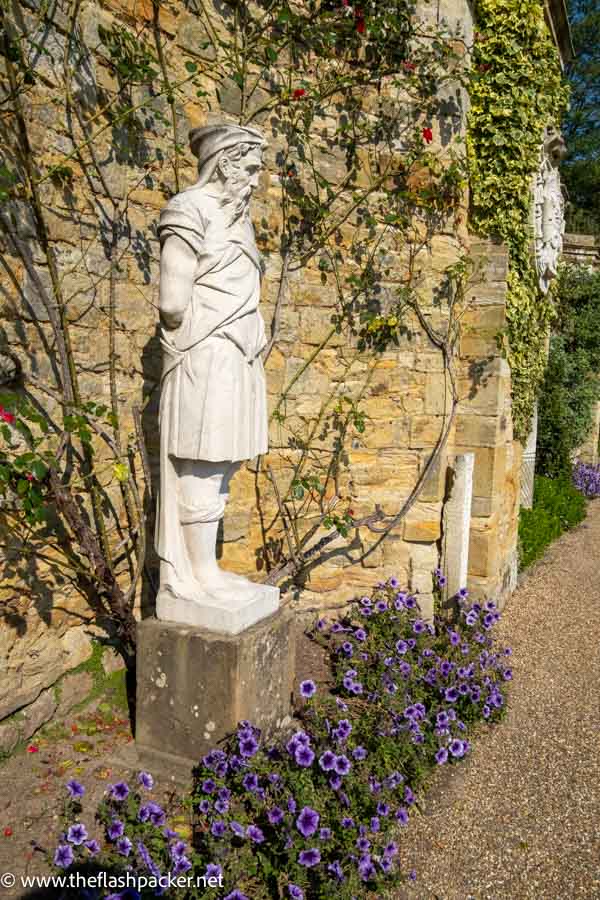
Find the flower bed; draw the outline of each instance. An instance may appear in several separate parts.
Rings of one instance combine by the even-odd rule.
[[[500,615],[492,602],[471,605],[464,590],[459,598],[459,619],[456,624],[436,623],[436,628],[422,620],[415,597],[400,591],[394,578],[354,604],[341,622],[318,621],[313,635],[328,651],[335,682],[331,692],[320,692],[312,680],[301,682],[297,729],[274,743],[264,743],[257,728],[245,721],[223,746],[204,756],[194,774],[194,786],[190,802],[195,820],[190,846],[170,827],[162,808],[144,797],[153,784],[148,773],[140,773],[137,790],[122,782],[112,786],[97,813],[106,833],[103,848],[89,840],[86,827],[73,819],[78,810],[80,785],[70,782],[69,821],[53,861],[66,870],[94,854],[100,866],[115,874],[128,869],[142,878],[137,886],[142,896],[201,897],[210,881],[221,886],[214,895],[229,900],[273,898],[375,898],[387,884],[412,874],[402,872],[396,836],[397,828],[408,824],[425,777],[436,766],[456,764],[470,752],[470,727],[479,720],[496,721],[504,712],[506,682],[513,676],[506,663],[511,650],[494,650],[491,632]],[[160,882],[191,874],[206,880],[196,887],[160,886]],[[110,895],[111,899],[140,896],[132,890]]]
[[[591,465],[578,461],[573,468],[573,484],[586,498],[591,499],[600,497],[600,465]]]

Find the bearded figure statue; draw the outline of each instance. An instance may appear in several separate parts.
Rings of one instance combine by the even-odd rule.
[[[257,249],[249,209],[251,195],[258,183],[265,140],[258,130],[235,125],[222,124],[193,129],[189,134],[191,151],[198,159],[198,182],[173,197],[162,211],[158,228],[160,243],[160,311],[163,364],[159,418],[160,436],[160,486],[155,540],[160,562],[160,585],[157,601],[157,618],[235,634],[277,610],[280,591],[220,569],[216,556],[217,530],[225,509],[231,478],[243,462],[268,450],[268,428],[265,379],[261,353],[266,344],[264,323],[258,307],[264,263]]]

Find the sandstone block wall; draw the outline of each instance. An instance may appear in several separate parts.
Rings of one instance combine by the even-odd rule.
[[[286,486],[300,455],[298,437],[321,416],[329,418],[328,434],[314,433],[311,443],[314,471],[326,470],[332,438],[331,412],[337,403],[359,402],[366,429],[352,431],[337,478],[337,490],[358,517],[380,505],[387,514],[399,511],[424,468],[446,422],[449,409],[449,388],[440,353],[414,320],[397,346],[378,356],[359,354],[345,330],[331,333],[336,304],[336,284],[313,263],[291,274],[277,343],[267,365],[270,411],[275,410],[287,385],[284,421],[271,422],[271,453],[259,468],[254,461],[235,478],[222,532],[222,562],[231,569],[258,578],[264,576],[264,547],[282,543],[281,527],[269,527],[277,509],[266,469],[269,465],[278,484]],[[475,459],[469,586],[476,596],[498,596],[513,584],[518,506],[519,450],[512,437],[509,372],[495,337],[504,325],[507,257],[503,247],[471,238],[465,226],[467,197],[462,222],[443,228],[420,257],[422,304],[429,321],[443,324],[434,294],[444,271],[467,250],[479,261],[481,271],[471,287],[460,343],[457,414],[445,448],[410,512],[384,541],[365,530],[357,541],[335,541],[325,559],[293,593],[298,610],[336,608],[391,574],[420,595],[431,607],[433,569],[440,564],[448,470],[456,454],[473,450]],[[68,191],[51,181],[44,183],[44,201],[50,238],[69,300],[68,314],[81,385],[86,397],[108,400],[109,300],[107,245],[112,201],[128,199],[119,221],[115,278],[117,387],[123,413],[123,436],[134,435],[133,406],[140,406],[153,483],[145,485],[139,459],[135,463],[137,479],[144,489],[150,551],[137,608],[151,613],[158,565],[152,550],[153,504],[158,483],[158,408],[161,359],[156,326],[159,248],[155,233],[159,212],[175,189],[171,158],[173,139],[164,97],[158,105],[165,118],[152,117],[150,134],[138,142],[134,133],[122,127],[105,128],[94,145],[105,175],[103,182],[75,157],[69,162],[76,175]],[[5,613],[0,628],[0,717],[9,715],[33,702],[64,673],[89,656],[91,636],[111,634],[111,622],[97,619],[73,582],[47,560],[24,560],[4,532],[5,576],[1,590]],[[13,276],[2,281],[0,351],[12,352],[40,383],[52,385],[53,371],[48,346],[50,332],[41,296],[50,289],[49,271],[27,206],[20,200],[6,206],[2,251]],[[25,98],[32,151],[39,166],[50,165],[73,148],[73,137],[51,99],[69,28],[66,5],[59,2],[37,65],[44,76]],[[281,198],[280,137],[265,116],[256,119],[269,141],[264,172],[252,208],[259,247],[266,261],[261,310],[268,324],[274,312],[280,272]],[[81,4],[82,35],[93,51],[78,73],[78,88],[96,102],[118,90],[98,29],[118,22],[140,27],[152,18],[151,5],[131,0]],[[173,78],[185,78],[185,62],[197,57],[205,34],[191,7],[177,1],[161,7],[161,27]],[[236,85],[225,85],[218,95],[207,81],[208,97],[199,99],[189,84],[177,104],[177,140],[186,148],[188,129],[223,119],[234,121],[240,105]],[[468,98],[457,88],[434,123],[435,147],[451,131],[464,132]],[[454,0],[422,13],[461,22],[467,43],[473,31],[470,4]],[[405,259],[393,239],[383,243],[392,272],[381,287],[391,295],[403,283]],[[314,148],[333,180],[344,176],[343,161]],[[341,251],[347,249],[361,224],[357,214],[341,227]],[[182,188],[196,181],[195,162],[188,152],[180,162]],[[107,500],[119,500],[119,484],[107,471],[105,487]],[[37,26],[33,9],[25,8],[25,20],[34,31]],[[148,92],[137,87],[131,99],[141,103]],[[51,414],[57,408],[44,396]]]

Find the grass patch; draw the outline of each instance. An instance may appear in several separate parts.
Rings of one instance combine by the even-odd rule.
[[[563,533],[582,521],[586,514],[586,500],[582,493],[576,489],[566,476],[554,479],[535,475],[533,509],[521,509],[519,521],[519,570],[525,569],[542,556],[546,548]]]

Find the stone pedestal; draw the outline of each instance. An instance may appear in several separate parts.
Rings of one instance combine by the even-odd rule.
[[[457,455],[453,466],[454,476],[449,497],[444,507],[443,524],[443,550],[444,570],[447,580],[445,590],[445,597],[447,601],[455,596],[462,587],[466,587],[467,583],[474,467],[474,452]]]
[[[235,730],[239,721],[247,719],[267,734],[288,723],[294,675],[294,638],[293,613],[285,607],[236,636],[154,619],[143,620],[138,626],[136,741],[140,761],[145,768],[179,782],[188,782],[193,766],[226,735]]]

